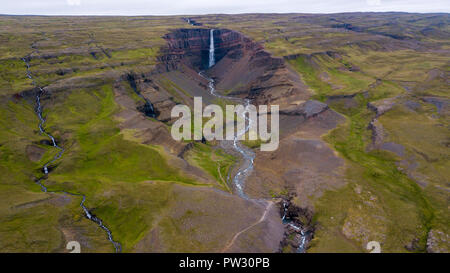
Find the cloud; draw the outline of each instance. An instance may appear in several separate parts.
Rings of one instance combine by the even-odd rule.
[[[319,13],[354,12],[378,12],[391,11],[414,12],[450,12],[449,0],[323,0],[209,0],[170,0],[166,1],[158,0],[41,0],[14,0],[8,1],[0,0],[0,13],[7,14],[64,15],[183,15],[227,13],[231,14],[240,13],[255,13],[259,12],[272,13],[278,12]]]
[[[381,0],[366,0],[366,3],[370,6],[380,6],[381,4]]]
[[[70,6],[79,6],[81,4],[81,0],[67,0],[67,4]]]

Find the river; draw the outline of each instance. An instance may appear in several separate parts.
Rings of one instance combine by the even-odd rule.
[[[212,95],[222,99],[233,101],[244,105],[246,111],[243,112],[241,118],[245,120],[246,124],[243,130],[236,132],[232,144],[233,149],[241,155],[242,159],[242,163],[239,168],[232,181],[237,194],[244,199],[259,202],[263,201],[268,202],[268,204],[264,213],[264,217],[260,219],[259,222],[267,215],[267,209],[272,204],[272,200],[268,200],[252,199],[246,195],[244,189],[246,180],[253,170],[254,164],[255,154],[253,150],[245,146],[239,141],[242,136],[246,134],[256,120],[252,120],[250,116],[245,114],[251,102],[249,99],[244,99],[236,97],[226,96],[219,94],[216,92],[214,79],[210,78],[202,71],[198,74],[208,80],[208,87],[209,91]],[[285,201],[283,201],[283,210],[282,223],[293,228],[300,233],[299,247],[297,249],[297,253],[303,253],[306,251],[307,239],[307,235],[303,228],[297,225],[292,221],[286,217],[287,210]],[[215,65],[215,52],[214,33],[214,29],[210,30],[209,62],[208,69]],[[241,230],[237,235],[242,234]],[[231,241],[234,242],[235,238]],[[225,143],[227,140],[223,140]]]
[[[121,252],[121,244],[113,239],[111,231],[104,225],[102,220],[91,213],[90,211],[84,204],[86,200],[86,196],[82,194],[66,192],[67,191],[49,191],[47,187],[43,183],[49,173],[49,166],[56,161],[62,157],[64,150],[61,146],[58,145],[54,137],[44,129],[45,119],[43,116],[43,108],[41,104],[41,96],[45,93],[45,89],[38,85],[34,79],[32,74],[30,70],[29,56],[22,58],[26,65],[26,73],[27,77],[31,80],[33,85],[38,89],[36,96],[36,105],[35,112],[39,119],[39,123],[38,125],[40,133],[48,137],[51,141],[52,146],[58,150],[57,154],[49,161],[44,164],[42,168],[44,175],[36,180],[35,182],[40,186],[42,191],[45,192],[63,194],[82,197],[82,201],[80,202],[80,206],[83,210],[85,217],[95,223],[106,232],[108,239],[113,245],[116,252]]]

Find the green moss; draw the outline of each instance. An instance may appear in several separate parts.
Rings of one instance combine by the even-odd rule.
[[[386,229],[383,248],[383,252],[404,251],[402,247],[417,237],[420,242],[420,250],[424,252],[427,233],[434,224],[435,211],[419,186],[396,168],[396,160],[392,155],[381,152],[366,152],[366,146],[370,139],[370,133],[366,127],[373,115],[369,110],[364,107],[366,100],[360,95],[361,106],[357,110],[353,109],[343,113],[347,115],[347,122],[331,132],[325,138],[347,161],[348,166],[347,179],[353,183],[361,185],[375,195],[378,201],[381,217],[385,219],[381,227],[371,227],[375,234]],[[347,213],[347,208],[355,207],[359,200],[352,191],[353,187],[348,187],[337,192],[329,192],[318,201],[318,209],[317,220],[330,231],[317,234],[326,238],[321,243],[329,241],[329,236],[333,236],[342,226]],[[363,208],[362,215],[371,215],[368,208]],[[347,240],[341,240],[341,244],[348,245]],[[330,217],[335,217],[332,221]]]
[[[0,105],[0,220],[0,250],[5,251],[65,251],[63,230],[80,231],[94,250],[113,251],[103,231],[83,217],[76,196],[67,204],[44,200],[55,195],[42,193],[33,180],[41,174],[42,165],[56,153],[55,149],[36,143],[46,138],[38,133],[36,116],[33,111],[33,100],[27,101],[14,94],[33,88],[20,58],[32,52],[30,45],[34,43],[38,50],[31,62],[33,74],[40,85],[77,83],[81,86],[104,85],[100,88],[65,89],[53,92],[50,100],[44,99],[44,107],[47,118],[46,129],[54,135],[65,149],[64,155],[45,182],[51,189],[61,189],[85,193],[88,198],[86,205],[105,222],[126,251],[130,251],[158,223],[163,244],[169,245],[168,251],[209,251],[207,243],[193,240],[198,230],[184,228],[185,220],[199,213],[195,209],[175,218],[166,214],[176,197],[171,192],[173,183],[196,185],[196,181],[186,178],[167,162],[161,147],[141,144],[130,136],[129,132],[120,131],[114,116],[118,110],[111,87],[112,79],[128,71],[147,72],[154,67],[159,48],[167,43],[162,37],[172,29],[188,26],[178,17],[41,17],[1,16],[0,21],[0,92],[3,96]],[[441,35],[419,33],[425,28],[442,23],[442,16],[410,15],[367,15],[364,20],[350,18],[346,15],[333,15],[333,19],[354,22],[370,31],[366,33],[343,32],[329,27],[336,23],[326,16],[278,15],[203,16],[200,20],[209,26],[238,30],[264,45],[266,49],[278,56],[305,54],[289,63],[301,74],[303,80],[314,93],[314,98],[325,101],[329,95],[351,94],[370,89],[370,98],[356,97],[357,106],[349,108],[336,104],[330,106],[347,117],[347,122],[325,137],[347,161],[346,187],[325,193],[316,203],[316,221],[320,224],[310,251],[366,251],[358,236],[351,239],[344,236],[342,229],[345,223],[360,218],[370,225],[366,231],[382,242],[382,251],[405,251],[404,246],[419,237],[420,252],[424,250],[425,233],[432,227],[448,232],[448,195],[445,190],[448,174],[446,118],[439,115],[430,107],[422,103],[423,110],[413,112],[398,106],[378,119],[389,133],[388,140],[404,145],[408,156],[415,156],[418,163],[417,172],[426,175],[429,185],[423,190],[396,168],[398,158],[391,153],[377,151],[367,152],[366,147],[370,140],[370,133],[366,128],[373,115],[366,107],[367,102],[405,94],[399,83],[411,86],[411,97],[429,95],[448,97],[445,75],[448,71],[447,40]],[[191,163],[202,169],[218,182],[218,188],[230,191],[224,181],[235,159],[208,145],[197,144],[188,156]],[[403,49],[404,42],[382,39],[370,33],[379,32],[407,36],[439,50],[435,51]],[[178,103],[190,95],[180,86],[168,81],[166,89]],[[32,144],[47,149],[39,163],[30,161],[25,148]],[[105,49],[111,58],[100,52],[95,59],[89,52]],[[337,51],[341,57],[330,57],[325,51]],[[383,84],[369,88],[379,77]],[[363,194],[354,193],[357,186],[363,187]],[[248,146],[257,147],[259,142],[245,142]],[[398,24],[387,24],[394,16]],[[270,191],[275,196],[287,194]]]
[[[24,90],[33,88],[31,80],[26,77],[26,66],[24,62],[20,59],[8,59],[6,60],[0,60],[0,94],[6,94],[11,95],[19,92]]]
[[[148,232],[151,228],[155,226],[155,221],[163,211],[170,205],[171,199],[171,183],[155,183],[143,182],[132,184],[112,183],[108,184],[108,191],[113,193],[114,198],[108,198],[101,194],[97,195],[90,201],[86,204],[95,207],[94,213],[100,216],[113,232],[115,240],[122,242],[123,252],[129,252]]]
[[[115,103],[112,89],[110,85],[105,85],[97,89],[75,90],[66,93],[65,99],[48,108],[47,130],[54,132],[54,136],[71,135],[70,141],[62,144],[65,149],[63,159],[57,162],[58,166],[45,182],[50,190],[60,190],[81,193],[87,196],[86,206],[93,209],[93,213],[103,220],[114,234],[116,239],[123,244],[125,251],[130,250],[144,235],[152,225],[155,214],[159,213],[158,207],[164,207],[166,201],[161,193],[170,189],[170,181],[191,184],[197,184],[194,180],[183,176],[175,169],[167,164],[165,157],[160,154],[159,150],[148,145],[143,145],[131,140],[127,140],[117,127],[114,115],[118,111],[118,107]],[[167,185],[161,184],[156,189],[142,181],[166,181]],[[135,200],[146,200],[148,207],[141,207]]]
[[[243,141],[240,142],[244,145],[252,149],[255,149],[260,147],[263,142],[260,139],[256,140],[247,140],[247,139]]]
[[[116,60],[125,61],[129,61],[134,59],[138,59],[147,60],[148,64],[155,64],[156,60],[156,56],[158,56],[159,50],[160,49],[156,47],[154,48],[141,48],[129,50],[121,51],[114,51],[111,55],[112,59]]]
[[[332,92],[331,85],[320,80],[318,73],[314,69],[311,64],[305,57],[298,57],[297,59],[289,61],[294,67],[301,75],[304,82],[314,91],[316,98],[323,101],[326,95]]]
[[[231,191],[230,187],[227,180],[228,175],[236,161],[234,157],[226,153],[220,148],[215,148],[201,143],[193,142],[194,147],[190,150],[186,156],[189,162],[201,168],[214,177],[214,178],[219,184],[222,189],[229,191]]]

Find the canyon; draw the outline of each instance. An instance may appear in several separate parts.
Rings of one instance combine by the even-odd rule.
[[[0,61],[2,132],[0,136],[1,204],[0,248],[8,252],[65,252],[66,241],[79,241],[83,252],[306,252],[365,252],[368,241],[380,241],[382,252],[448,252],[446,160],[448,149],[447,33],[440,23],[448,20],[448,15],[384,14],[288,15],[226,15],[182,17],[122,17],[118,18],[10,17],[0,16],[5,28],[0,31],[1,46]],[[194,106],[194,97],[202,97],[203,105],[249,104],[279,106],[280,137],[278,150],[260,151],[261,141],[213,140],[175,141],[169,133],[176,120],[170,112],[177,105]],[[392,25],[376,22],[391,22],[395,18],[408,32],[409,38],[402,37]],[[420,32],[424,25],[434,31]]]
[[[307,99],[310,95],[299,78],[293,76],[283,59],[274,58],[261,47],[241,34],[227,30],[217,30],[211,31],[195,29],[189,30],[180,30],[172,34],[165,36],[169,44],[168,54],[161,60],[170,60],[165,67],[179,69],[183,67],[185,71],[189,69],[202,70],[206,62],[210,65],[205,72],[213,82],[209,86],[211,95],[217,90],[221,95],[227,90],[238,90],[232,92],[227,96],[219,95],[218,98],[232,100],[236,97],[240,97],[253,103],[262,104],[276,104],[281,106],[281,114],[285,114],[293,119],[299,119],[299,125],[311,117],[323,116],[323,121],[317,122],[317,126],[323,126],[319,123],[331,123],[338,115],[331,110],[331,119],[321,113],[328,110],[327,105],[322,106],[319,102]],[[285,225],[286,237],[296,233],[299,237],[292,244],[297,248],[306,249],[306,245],[304,233],[309,229],[308,240],[312,237],[311,208],[309,208],[308,214],[304,216],[297,214],[293,214],[292,219],[297,226],[291,222]],[[265,168],[263,163],[252,173],[246,174],[245,178],[235,183],[238,188],[239,195],[243,197],[248,198],[244,193],[245,185],[245,179],[249,176],[254,180],[263,171],[258,168]],[[214,63],[202,61],[202,56],[212,56],[206,53],[208,46],[208,41],[215,43],[214,47],[218,53]],[[238,149],[244,158],[250,158],[247,169],[240,170],[237,175],[253,170],[253,163],[255,156],[253,152],[247,153],[243,149]],[[278,207],[284,207],[288,204],[295,209],[294,205],[285,201],[278,201]],[[291,123],[283,122],[284,127],[296,130]],[[314,164],[323,164],[324,158],[319,156]],[[308,189],[314,191],[317,185],[311,183]],[[288,195],[304,193],[305,191],[292,191]],[[316,141],[321,143],[320,134],[316,134]],[[305,129],[303,133],[312,134],[312,130]],[[263,184],[265,179],[258,179],[258,185]],[[335,127],[337,123],[328,127],[328,131]],[[291,137],[291,139],[302,141],[301,138]],[[215,36],[208,39],[208,33]],[[307,221],[299,219],[306,216]],[[260,152],[261,156],[268,152]],[[299,152],[292,148],[293,153]],[[304,149],[303,145],[297,149]],[[282,136],[289,139],[287,135]],[[237,149],[236,142],[233,143]],[[262,222],[264,216],[258,223]],[[270,164],[270,160],[266,161]]]

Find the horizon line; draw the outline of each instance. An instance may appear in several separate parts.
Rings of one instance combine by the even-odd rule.
[[[398,11],[351,11],[347,12],[306,12],[308,13],[300,12],[253,12],[231,13],[217,13],[183,14],[136,14],[132,15],[120,14],[1,14],[0,12],[0,16],[31,16],[54,17],[60,17],[64,16],[73,17],[81,16],[104,17],[147,17],[154,16],[152,17],[163,16],[167,17],[172,16],[201,16],[234,15],[255,15],[253,14],[270,15],[270,14],[279,15],[299,14],[308,15],[320,15],[343,14],[372,13],[382,14],[391,13],[418,14],[450,14],[450,12],[441,11],[431,12],[420,12]]]

